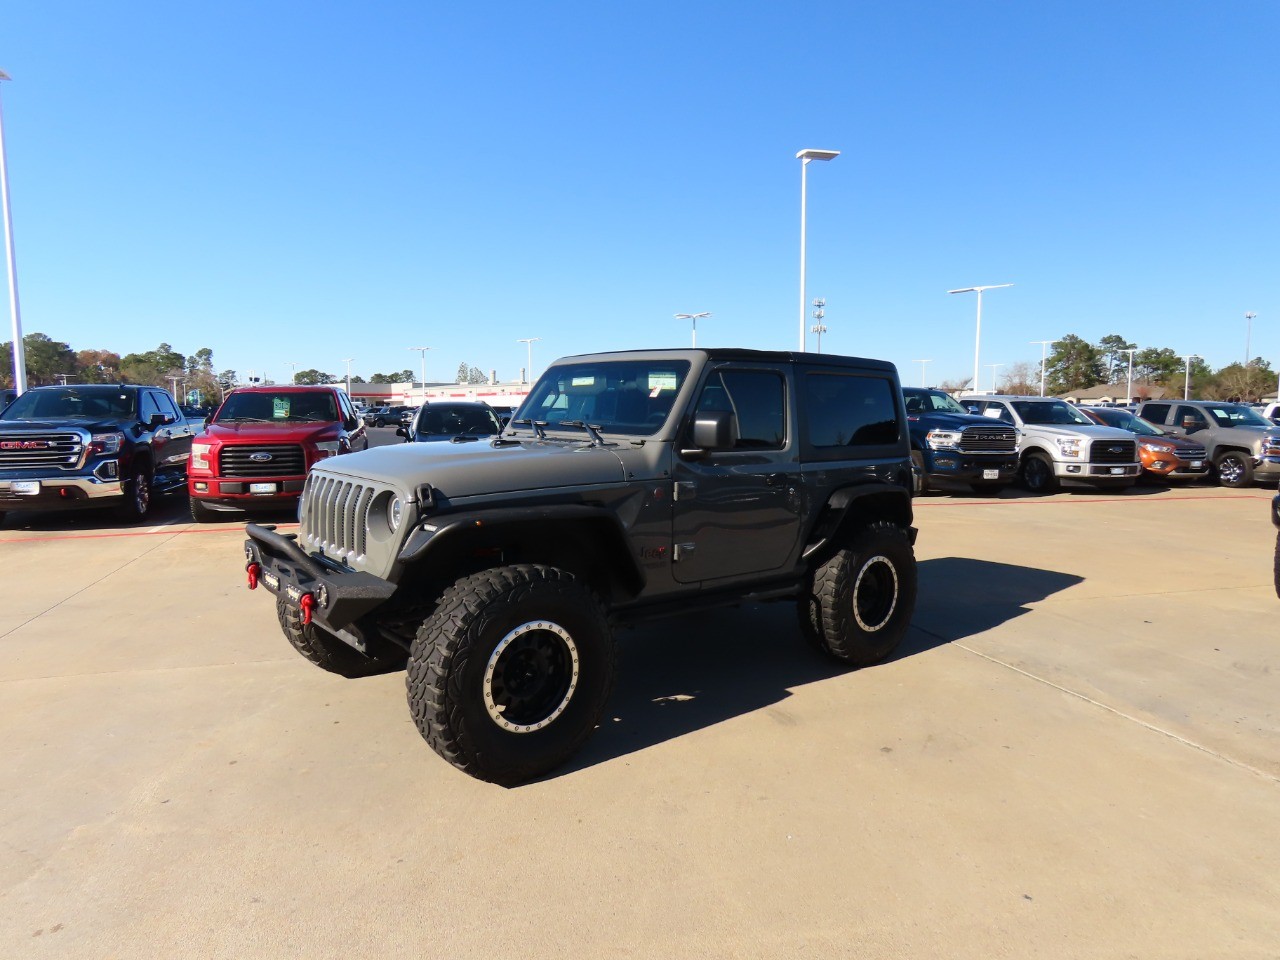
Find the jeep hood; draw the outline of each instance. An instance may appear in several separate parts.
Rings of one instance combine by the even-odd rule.
[[[496,446],[489,440],[455,443],[407,443],[377,447],[324,461],[317,471],[330,475],[345,475],[412,492],[420,483],[428,483],[442,496],[451,499],[505,492],[623,482],[626,474],[621,459],[610,447],[593,447],[585,442],[524,441]]]

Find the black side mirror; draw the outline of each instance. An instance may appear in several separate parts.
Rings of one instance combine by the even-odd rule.
[[[403,438],[407,440],[410,439],[409,433],[406,427],[402,426],[396,427],[396,435]]]
[[[1184,430],[1188,432],[1193,432],[1201,427],[1196,418],[1190,416],[1186,416],[1181,420],[1181,425]]]
[[[170,422],[162,413],[153,413],[150,417],[147,423],[148,428],[153,430],[166,425]]]
[[[696,415],[692,431],[692,442],[699,451],[717,451],[733,449],[736,443],[738,432],[736,415],[726,411],[709,411]]]

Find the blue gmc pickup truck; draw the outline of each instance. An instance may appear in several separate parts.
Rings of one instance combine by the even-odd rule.
[[[911,444],[911,455],[915,469],[917,494],[927,492],[932,481],[943,479],[967,483],[978,495],[994,495],[1014,481],[1018,473],[1017,430],[1011,425],[970,413],[948,394],[940,390],[903,387],[903,392]]]

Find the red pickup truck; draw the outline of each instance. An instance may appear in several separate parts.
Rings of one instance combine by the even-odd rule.
[[[208,523],[223,514],[262,509],[282,510],[296,505],[310,467],[324,458],[368,448],[367,431],[344,392],[332,386],[263,386],[238,389],[230,393],[193,441],[186,476],[193,520]]]

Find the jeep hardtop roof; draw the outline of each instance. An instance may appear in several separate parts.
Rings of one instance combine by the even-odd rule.
[[[764,351],[741,348],[700,348],[678,349],[667,348],[605,352],[562,357],[549,365],[547,369],[571,363],[598,362],[628,358],[641,359],[665,359],[723,361],[738,361],[779,364],[837,366],[891,372],[896,371],[895,365],[887,361],[838,355],[788,351]]]

